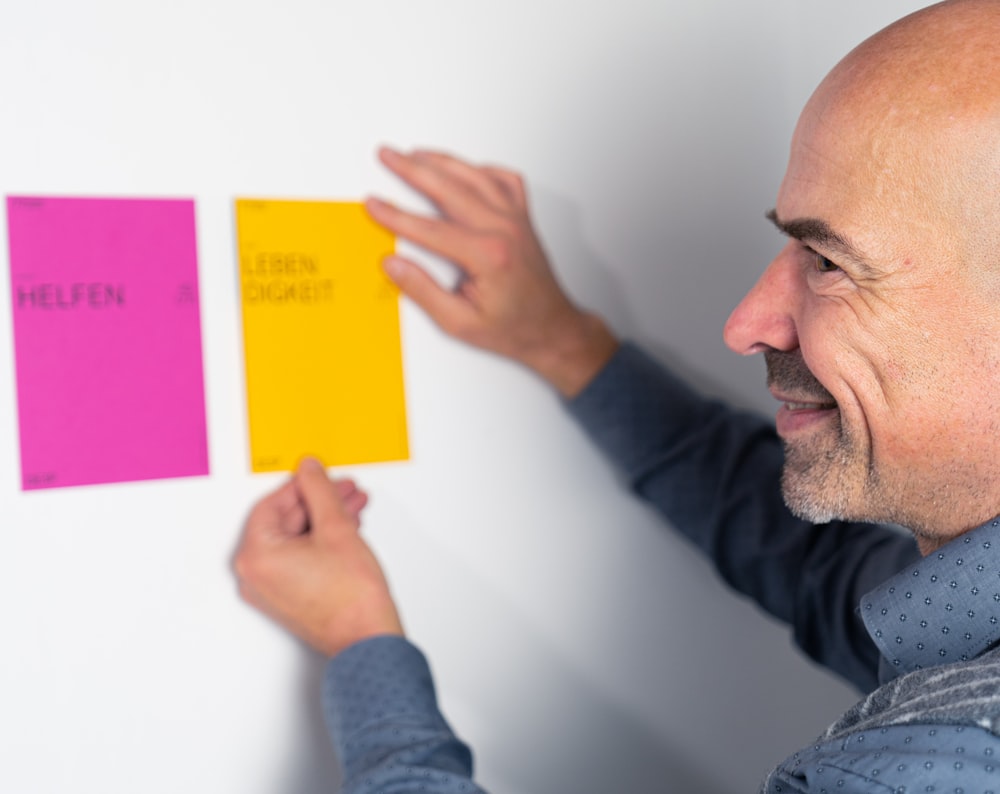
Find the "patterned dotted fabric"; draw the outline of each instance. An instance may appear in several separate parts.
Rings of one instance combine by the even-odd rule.
[[[883,677],[886,682],[837,720],[814,745],[803,749],[775,768],[761,790],[767,794],[868,792],[974,794],[1000,794],[1000,614],[1000,520],[994,520],[962,536],[893,577],[864,597],[860,606],[864,623],[887,661]]]
[[[422,653],[404,638],[383,635],[360,642],[344,650],[329,662],[324,681],[323,704],[329,730],[343,769],[343,794],[373,794],[377,792],[481,792],[472,782],[472,759],[470,751],[454,734],[438,709],[431,672]]]
[[[900,674],[946,663],[973,659],[1000,639],[1000,538],[996,537],[1000,521],[993,521],[964,535],[905,570],[870,593],[862,602],[862,617],[868,630],[884,656]]]
[[[996,737],[983,729],[960,726],[894,726],[851,734],[846,739],[815,745],[796,754],[782,765],[792,774],[775,775],[766,789],[767,794],[845,794],[849,792],[883,792],[887,794],[917,794],[922,791],[940,794],[1000,794],[1000,750]]]

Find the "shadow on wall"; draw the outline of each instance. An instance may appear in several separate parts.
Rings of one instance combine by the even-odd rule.
[[[302,706],[302,722],[299,739],[292,757],[294,765],[287,774],[288,786],[281,789],[289,794],[328,794],[339,791],[342,783],[339,764],[329,739],[322,712],[321,697],[321,687],[327,659],[303,646],[302,657],[302,672],[298,685]]]
[[[729,352],[722,353],[727,365],[722,376],[691,361],[700,359],[700,351],[709,347],[721,347],[722,323],[718,318],[728,316],[729,300],[727,294],[719,295],[709,290],[690,290],[688,271],[698,271],[697,263],[689,261],[660,262],[652,275],[636,274],[640,289],[662,300],[665,314],[673,315],[673,323],[693,325],[683,334],[661,334],[673,342],[667,344],[645,331],[630,303],[627,295],[633,275],[628,261],[611,268],[587,244],[580,203],[537,185],[531,195],[537,228],[560,282],[578,305],[596,311],[620,337],[635,341],[696,389],[708,395],[718,396],[734,406],[753,402],[745,389],[733,384],[747,382],[749,376],[753,392],[764,393],[757,403],[771,409],[771,399],[764,387],[764,366],[760,358],[746,359]],[[707,236],[708,229],[697,228],[686,233],[693,236]],[[653,253],[645,251],[639,259],[647,263]]]
[[[536,635],[528,653],[524,653],[508,671],[508,686],[493,688],[493,713],[500,714],[507,723],[520,719],[525,729],[506,732],[500,753],[512,761],[505,770],[507,777],[515,779],[517,790],[539,794],[637,792],[668,790],[696,794],[718,794],[718,782],[707,779],[703,770],[696,770],[676,749],[629,713],[606,698],[551,647],[545,648],[543,637]],[[518,684],[527,678],[529,686]],[[516,667],[525,669],[519,676]]]
[[[722,329],[727,317],[783,243],[763,214],[775,201],[798,108],[791,106],[782,78],[782,14],[777,6],[766,8],[709,0],[694,13],[665,9],[655,24],[628,29],[629,36],[597,51],[580,66],[553,121],[540,127],[539,147],[552,153],[545,169],[571,174],[583,209],[582,232],[620,282],[611,301],[602,291],[585,289],[578,294],[609,318],[623,334],[664,341],[745,404],[766,405],[762,378],[723,346]],[[575,285],[577,263],[574,257],[559,255],[558,266],[568,283]],[[753,376],[750,400],[742,386]],[[717,384],[698,378],[715,393]]]
[[[617,333],[628,335],[634,333],[634,322],[623,288],[622,279],[627,277],[620,268],[612,268],[596,254],[593,248],[587,241],[589,236],[583,222],[581,200],[561,195],[541,185],[531,184],[530,200],[536,229],[560,283],[576,304],[600,314]]]
[[[561,794],[570,790],[579,794],[658,790],[666,784],[687,794],[717,794],[718,786],[691,769],[677,754],[669,752],[651,732],[606,700],[554,654],[539,652],[539,644],[517,642],[523,652],[531,644],[532,653],[508,655],[505,681],[484,682],[475,699],[491,694],[490,715],[507,727],[505,743],[491,765],[504,769],[499,774],[513,782],[514,790],[542,794]],[[301,687],[304,698],[303,725],[293,768],[288,776],[287,794],[328,794],[340,790],[341,780],[338,763],[327,737],[318,694],[326,661],[305,651]],[[515,625],[506,635],[522,634],[525,626],[511,613],[504,620]],[[477,769],[485,765],[473,746]],[[514,721],[522,723],[519,731],[509,727]]]

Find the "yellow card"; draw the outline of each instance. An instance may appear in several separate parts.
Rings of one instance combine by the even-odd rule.
[[[330,466],[407,459],[408,450],[397,289],[381,270],[380,260],[395,249],[393,236],[370,220],[361,203],[238,199],[236,205],[251,461],[253,472],[292,470],[303,455],[314,455]]]

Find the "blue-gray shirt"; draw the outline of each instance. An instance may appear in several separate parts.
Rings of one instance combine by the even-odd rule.
[[[772,794],[795,792],[1000,792],[1000,774],[993,767],[1000,750],[1000,652],[992,650],[1000,635],[1000,535],[993,521],[921,560],[912,538],[888,527],[848,522],[813,525],[791,516],[780,497],[781,445],[770,422],[702,398],[634,346],[626,345],[568,408],[606,455],[616,462],[633,489],[659,509],[667,520],[712,558],[724,580],[791,626],[796,642],[808,655],[870,694],[812,744],[791,756],[770,774],[760,790]],[[404,639],[383,636],[354,645],[330,661],[324,685],[324,710],[343,767],[345,792],[473,792],[471,753],[449,728],[437,707],[430,671],[422,654]]]

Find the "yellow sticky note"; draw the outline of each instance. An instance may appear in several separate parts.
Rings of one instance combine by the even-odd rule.
[[[238,199],[236,207],[251,463],[253,472],[292,470],[303,455],[314,455],[330,466],[407,459],[408,448],[397,289],[381,270],[381,259],[394,250],[394,237],[370,220],[361,203]]]

